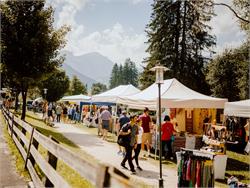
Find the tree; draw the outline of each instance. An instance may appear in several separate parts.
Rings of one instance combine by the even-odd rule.
[[[107,90],[107,86],[105,84],[99,83],[94,83],[91,88],[91,94],[94,95],[101,93]]]
[[[217,97],[223,97],[228,98],[229,101],[234,101],[246,99],[248,98],[248,93],[249,87],[248,83],[249,79],[248,68],[249,65],[248,60],[248,46],[246,42],[242,46],[236,49],[227,49],[220,55],[215,58],[212,62],[208,64],[208,70],[207,79],[212,89],[213,95]]]
[[[130,58],[128,58],[125,60],[124,67],[123,65],[119,65],[119,67],[116,63],[113,67],[110,79],[110,88],[112,88],[116,87],[120,85],[124,85],[131,84],[135,86],[138,86],[138,71],[134,62],[131,61]]]
[[[73,76],[72,81],[71,79],[70,90],[70,94],[73,95],[86,94],[84,95],[88,94],[87,92],[87,88],[85,86],[77,77],[78,76]]]
[[[111,75],[109,83],[109,88],[111,89],[117,86],[118,84],[118,72],[119,68],[118,70],[118,65],[119,64],[115,63],[112,69]]]
[[[148,86],[154,82],[154,73],[150,72],[150,69],[159,63],[171,70],[165,75],[165,78],[176,78],[184,84],[194,89],[204,93],[207,93],[209,89],[207,84],[206,84],[204,72],[204,66],[207,62],[207,58],[204,57],[203,52],[206,50],[211,51],[210,49],[215,43],[215,37],[209,34],[210,28],[207,23],[209,22],[213,14],[213,7],[211,1],[213,0],[203,1],[197,1],[193,0],[189,1],[183,1],[179,0],[173,1],[172,0],[160,1],[155,0],[153,4],[153,10],[150,23],[147,25],[146,30],[148,37],[147,43],[149,44],[147,51],[150,55],[148,59],[146,59],[146,65],[140,79],[140,81],[144,88]]]
[[[249,35],[250,27],[250,13],[249,15],[250,4],[249,0],[233,0],[233,4],[236,10],[238,15],[245,20],[239,19],[241,28],[247,32],[248,30],[248,37],[250,37]],[[249,39],[250,41],[250,38]]]
[[[125,63],[123,67],[123,71],[122,74],[124,79],[123,83],[127,85],[127,84],[131,84],[135,86],[138,86],[138,71],[134,62],[131,61],[129,57],[128,59],[125,60]]]
[[[4,70],[12,75],[13,80],[20,88],[23,100],[22,113],[21,119],[25,120],[26,106],[26,99],[28,90],[32,85],[36,85],[40,80],[46,79],[46,76],[62,64],[63,58],[59,57],[59,50],[64,47],[65,43],[64,37],[68,31],[68,27],[63,27],[57,30],[53,29],[53,11],[52,7],[45,7],[45,0],[41,0],[39,1],[1,1],[1,39],[2,61]]]
[[[68,77],[63,70],[55,70],[47,79],[41,82],[39,86],[40,94],[40,95],[44,96],[42,97],[47,99],[46,100],[50,102],[54,102],[62,98],[69,88],[70,81]],[[44,91],[45,87],[47,89],[47,93],[45,97]]]

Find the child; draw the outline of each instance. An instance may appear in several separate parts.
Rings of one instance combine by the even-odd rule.
[[[134,153],[135,153],[132,159],[136,159],[135,160],[137,166],[137,170],[138,168],[141,172],[142,170],[142,169],[139,165],[139,164],[138,160],[141,149],[142,137],[143,132],[143,128],[141,126],[142,122],[141,119],[138,119],[136,122],[136,126],[138,126],[138,131],[137,140],[137,144],[134,149]]]

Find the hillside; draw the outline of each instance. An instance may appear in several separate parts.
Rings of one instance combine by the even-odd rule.
[[[84,77],[86,77],[91,79],[95,81],[100,82],[104,84],[108,84],[110,76],[114,63],[106,57],[100,54],[95,52],[86,54],[79,56],[74,56],[71,52],[65,51],[64,54],[66,54],[65,63],[64,68],[66,65],[66,69],[69,69],[69,67],[81,74]]]

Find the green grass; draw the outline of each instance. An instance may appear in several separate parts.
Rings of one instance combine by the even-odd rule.
[[[1,124],[4,125],[3,130],[4,137],[9,149],[12,156],[14,156],[15,160],[15,166],[18,173],[23,177],[25,181],[30,181],[31,178],[30,177],[28,172],[24,167],[25,163],[21,155],[14,142],[10,136],[7,130],[7,126],[4,121],[4,116],[3,118],[2,111],[0,114]]]
[[[250,184],[250,157],[249,155],[245,155],[238,153],[230,151],[227,151],[228,158],[227,160],[226,177],[228,178],[232,176],[234,176],[238,178],[240,182],[246,183]]]
[[[46,136],[50,136],[50,135],[55,139],[61,144],[72,151],[80,157],[84,159],[92,162],[96,162],[92,157],[83,151],[74,143],[68,139],[60,133],[56,132],[54,128],[47,125],[35,114],[31,112],[27,112],[26,119],[24,120],[33,126],[41,133]],[[71,187],[76,188],[81,187],[92,188],[93,186],[90,182],[85,179],[77,172],[71,168],[61,160],[58,160],[57,167],[56,171],[68,182]],[[43,147],[40,144],[38,148],[39,153],[43,156],[45,160],[47,156],[47,150]],[[45,176],[44,175],[43,173],[37,165],[35,165],[35,168],[38,174],[41,179]],[[29,139],[28,133],[26,136]],[[19,115],[21,114],[17,114],[15,115]],[[14,147],[16,147],[15,144]]]

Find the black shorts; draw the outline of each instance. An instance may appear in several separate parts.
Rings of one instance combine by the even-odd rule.
[[[48,117],[52,117],[53,116],[52,111],[53,110],[48,110]]]

